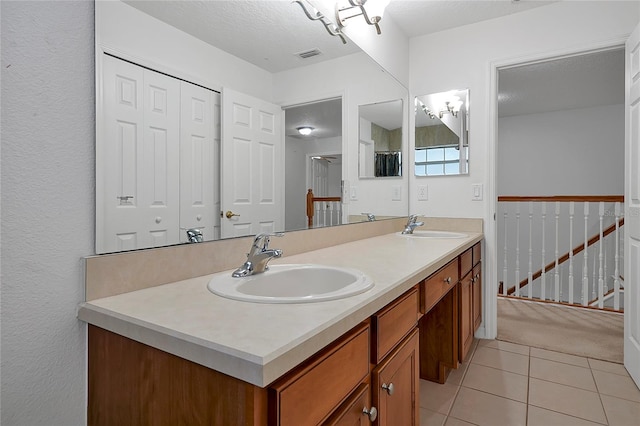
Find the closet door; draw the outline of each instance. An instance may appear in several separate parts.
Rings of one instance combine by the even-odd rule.
[[[179,104],[180,84],[177,80],[104,54],[103,61],[101,116],[97,125],[96,152],[96,200],[97,206],[96,253],[136,249],[179,243],[179,137],[180,117]]]
[[[216,153],[216,139],[215,134],[219,129],[219,107],[216,116],[215,99],[220,96],[212,91],[187,82],[181,82],[181,103],[180,156],[181,160],[180,171],[180,215],[181,241],[186,242],[186,230],[190,228],[201,229],[205,242],[219,237],[215,231],[217,221],[219,225],[219,208],[215,204],[215,195],[220,193],[215,190],[218,184],[219,177],[214,171],[214,165],[219,158]],[[219,133],[217,143],[219,147]],[[219,194],[217,202],[219,207]]]

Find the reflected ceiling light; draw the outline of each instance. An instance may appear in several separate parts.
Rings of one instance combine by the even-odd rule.
[[[313,127],[307,126],[303,126],[301,127],[297,127],[297,130],[301,135],[306,136],[310,135],[314,129]]]
[[[367,24],[375,26],[377,34],[381,34],[379,23],[383,19],[384,10],[391,0],[348,0],[348,4],[343,4],[341,7],[340,3],[336,4],[336,17],[338,24],[342,27],[346,26],[347,20],[357,16],[363,16]]]
[[[444,101],[445,105],[444,108],[439,111],[439,117],[442,118],[445,113],[450,113],[452,116],[457,117],[463,103],[458,96],[452,96]]]

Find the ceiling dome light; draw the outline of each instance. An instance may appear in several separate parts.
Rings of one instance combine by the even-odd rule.
[[[309,136],[314,129],[315,128],[308,126],[301,126],[303,127],[298,127],[297,129],[299,133],[300,134],[304,136]]]

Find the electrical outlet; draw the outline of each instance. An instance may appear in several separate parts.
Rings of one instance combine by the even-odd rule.
[[[472,184],[472,200],[475,201],[481,201],[483,198],[483,185],[481,184]]]
[[[418,192],[417,196],[419,201],[427,201],[428,199],[428,189],[427,185],[421,185],[419,186],[418,187]]]
[[[393,186],[392,189],[392,201],[401,201],[401,187],[399,186]]]

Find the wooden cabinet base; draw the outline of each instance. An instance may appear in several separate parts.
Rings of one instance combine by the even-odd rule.
[[[266,390],[108,331],[89,324],[88,339],[88,425],[174,425],[267,426],[267,394]]]
[[[421,318],[419,324],[420,336],[419,340],[420,350],[420,378],[444,384],[450,371],[458,367],[458,293],[457,288],[452,288],[435,306]]]

